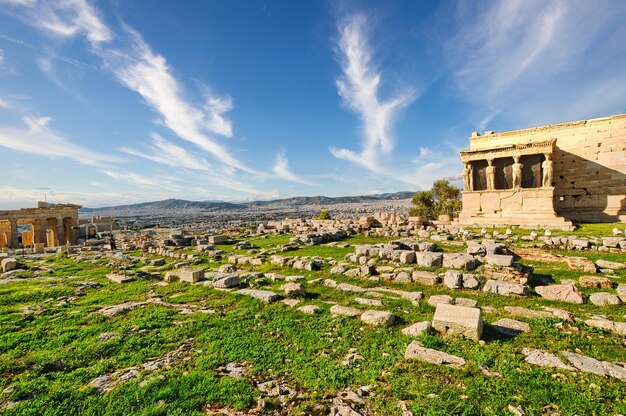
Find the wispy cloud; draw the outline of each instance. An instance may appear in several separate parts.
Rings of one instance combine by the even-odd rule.
[[[579,98],[591,96],[598,86],[595,80],[610,79],[617,88],[626,83],[626,48],[624,22],[626,18],[626,2],[571,0],[558,0],[547,2],[540,0],[509,0],[502,2],[475,3],[469,2],[458,3],[456,23],[448,22],[450,27],[460,28],[444,47],[460,98],[476,106],[476,124],[483,129],[492,119],[501,118],[513,119],[532,124],[574,118],[586,118],[599,115],[607,106],[605,100],[591,100],[581,105]],[[616,102],[612,98],[611,105],[615,107]]]
[[[0,109],[8,110],[12,109],[12,106],[10,102],[0,97]]]
[[[390,157],[395,145],[392,133],[393,124],[400,110],[415,100],[416,92],[412,89],[404,89],[387,99],[380,99],[381,76],[373,59],[373,52],[369,44],[366,32],[368,24],[368,20],[364,14],[355,14],[340,22],[338,48],[339,60],[343,74],[337,81],[337,88],[344,105],[349,109],[358,114],[362,122],[363,138],[360,152],[344,149],[331,148],[331,152],[335,157],[348,160],[361,165],[366,168],[375,171],[381,171],[380,156]]]
[[[36,8],[35,19],[34,24],[47,31],[48,31],[61,38],[72,37],[79,35],[84,35],[93,46],[103,42],[109,41],[113,38],[113,34],[109,28],[102,22],[97,11],[86,0],[56,0],[49,2],[27,2],[26,6]]]
[[[283,151],[277,155],[276,162],[272,170],[278,177],[292,182],[299,183],[305,185],[314,185],[313,183],[305,179],[291,171],[288,164],[288,159],[285,153]]]
[[[211,165],[204,159],[191,154],[185,149],[166,140],[158,134],[152,133],[152,142],[147,151],[141,151],[126,147],[122,147],[120,150],[125,153],[152,161],[161,164],[173,167],[182,167],[196,170],[207,171],[211,169]]]
[[[100,172],[109,177],[121,181],[143,186],[158,186],[163,184],[156,179],[132,172],[122,171],[115,171],[107,169],[100,170]]]
[[[104,67],[112,73],[121,84],[141,95],[147,105],[153,108],[162,118],[160,122],[179,137],[196,145],[210,154],[218,161],[228,166],[250,173],[258,173],[232,155],[229,150],[209,135],[214,134],[226,137],[232,137],[232,123],[223,115],[232,109],[232,99],[227,96],[216,95],[208,88],[202,87],[204,101],[202,105],[195,105],[185,97],[184,89],[178,80],[173,76],[172,71],[165,57],[153,51],[137,31],[122,22],[122,32],[117,34],[124,41],[130,41],[130,46],[122,47],[112,47],[114,31],[104,23],[98,10],[85,0],[69,0],[47,1],[43,0],[28,9],[28,14],[31,23],[44,32],[63,38],[83,36],[88,40],[91,52],[102,60]]]
[[[24,116],[23,120],[25,125],[23,128],[0,128],[0,146],[23,152],[51,158],[62,157],[71,159],[79,163],[94,166],[102,166],[108,163],[117,162],[118,159],[105,154],[87,149],[71,142],[53,130],[48,127],[52,118],[46,117]]]

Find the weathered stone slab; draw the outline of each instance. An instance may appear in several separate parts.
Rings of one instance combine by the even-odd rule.
[[[305,288],[302,284],[294,282],[290,282],[281,286],[280,290],[284,291],[287,296],[293,298],[306,296],[306,292]]]
[[[494,254],[487,254],[484,258],[487,264],[503,267],[509,267],[513,265],[514,260],[514,256],[510,255]]]
[[[421,346],[418,341],[412,341],[407,348],[405,352],[405,359],[415,359],[437,365],[444,365],[456,368],[461,368],[467,363],[463,358]]]
[[[415,257],[417,265],[424,267],[438,267],[442,265],[443,253],[433,252],[415,252]]]
[[[522,317],[531,318],[552,318],[553,316],[552,312],[542,311],[538,311],[524,308],[520,307],[510,306],[506,305],[508,306],[504,306],[504,310],[510,314]]]
[[[483,287],[483,292],[489,292],[498,294],[503,295],[513,295],[526,296],[529,294],[529,290],[528,286],[516,283],[500,281],[496,280],[488,280]]]
[[[565,257],[566,263],[570,269],[587,273],[596,273],[596,267],[594,263],[590,260],[584,257]]]
[[[492,322],[491,327],[497,331],[507,336],[515,336],[521,333],[524,333],[532,331],[530,325],[524,322],[518,321],[513,319],[503,318],[493,323]]]
[[[578,282],[581,287],[586,288],[592,288],[611,289],[613,286],[613,282],[609,279],[605,277],[584,275],[580,276]]]
[[[380,300],[374,299],[363,298],[357,297],[356,299],[355,297],[355,302],[361,305],[372,306],[378,306],[382,308],[383,304]]]
[[[603,269],[618,270],[626,268],[626,265],[622,263],[600,259],[595,261],[595,263],[598,268]]]
[[[445,334],[454,336],[459,335],[478,341],[482,337],[483,323],[480,309],[476,308],[471,308],[441,303],[436,306],[436,310],[432,322],[432,327],[439,332]]]
[[[249,296],[268,303],[274,302],[280,299],[279,295],[271,291],[265,290],[243,289],[239,289],[236,293]]]
[[[444,253],[443,258],[443,267],[457,269],[462,269],[467,271],[471,271],[475,269],[480,263],[472,256],[468,254],[464,253]]]
[[[446,295],[434,295],[430,296],[427,302],[430,305],[435,307],[440,304],[451,304],[453,300],[452,296]]]
[[[303,305],[296,310],[298,311],[307,314],[313,315],[319,311],[319,307],[316,305]]]
[[[542,367],[546,367],[559,368],[564,370],[575,371],[575,368],[566,364],[559,358],[555,355],[548,352],[537,349],[528,348],[524,348],[522,352],[526,357],[524,361],[530,364],[537,365]]]
[[[584,321],[587,325],[592,326],[598,328],[604,329],[622,336],[626,336],[626,322],[615,322],[608,319],[589,319]]]
[[[406,327],[401,330],[402,334],[410,336],[419,336],[423,334],[427,334],[433,330],[429,321],[424,321],[422,322],[418,322],[407,327]]]
[[[392,313],[387,311],[367,310],[361,314],[360,320],[368,325],[375,326],[384,326],[384,327],[393,325],[396,320],[396,316]]]
[[[566,284],[559,284],[561,285],[539,286],[535,287],[535,292],[542,297],[549,300],[556,300],[571,303],[580,304],[584,303],[584,296],[574,285]]]
[[[355,308],[354,308],[338,305],[333,305],[330,309],[331,314],[333,315],[348,316],[352,317],[359,316],[362,312],[363,311]]]
[[[364,289],[358,286],[353,285],[346,283],[341,283],[337,285],[338,289],[349,292],[354,292],[359,293],[366,292],[366,289]]]
[[[610,293],[604,292],[598,292],[590,295],[589,299],[591,303],[597,306],[601,306],[618,305],[622,303],[621,299],[616,295]]]
[[[137,308],[143,305],[143,302],[126,302],[121,304],[109,306],[101,308],[98,312],[101,314],[106,316],[110,318],[111,317],[128,312]]]
[[[445,286],[451,289],[461,289],[463,285],[463,276],[460,271],[456,270],[447,270],[444,277],[443,281]]]
[[[430,272],[424,271],[414,271],[412,274],[412,280],[417,283],[429,286],[433,286],[440,282],[439,277],[435,274]]]
[[[12,257],[3,258],[0,264],[1,267],[3,272],[8,272],[13,270],[17,268],[18,264],[17,260]]]
[[[476,275],[471,273],[463,273],[462,278],[462,285],[464,289],[472,289],[470,290],[478,289],[480,286],[480,281]]]
[[[105,276],[111,281],[120,284],[127,283],[133,280],[133,278],[129,276],[114,273],[110,273]]]
[[[609,374],[603,366],[601,362],[595,359],[571,352],[566,351],[562,351],[562,355],[569,360],[572,365],[578,369],[584,372],[588,372],[594,374],[605,377]]]
[[[454,303],[455,305],[473,308],[477,307],[478,303],[477,300],[459,297],[454,299]]]
[[[224,276],[216,278],[212,281],[212,285],[216,288],[224,288],[222,289],[232,288],[240,285],[241,283],[239,276],[235,275],[227,275],[229,276]]]

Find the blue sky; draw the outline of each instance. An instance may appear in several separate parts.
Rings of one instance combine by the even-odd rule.
[[[466,148],[471,131],[500,131],[626,112],[626,2],[619,0],[385,1],[166,1],[0,0],[0,209],[30,206],[45,196],[52,202],[76,202],[92,207],[173,198],[239,201],[306,195],[352,195],[428,188],[438,178],[457,180],[461,167],[457,151]]]

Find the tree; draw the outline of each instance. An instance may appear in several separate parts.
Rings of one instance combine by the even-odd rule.
[[[413,196],[412,201],[413,207],[410,209],[409,214],[411,216],[418,216],[424,220],[431,219],[433,218],[433,214],[434,202],[433,197],[431,191],[420,191]]]
[[[332,219],[330,214],[328,210],[321,210],[319,215],[318,218],[318,219],[323,220],[328,220]]]
[[[409,216],[418,216],[423,220],[433,220],[444,214],[453,217],[454,213],[460,211],[461,207],[461,202],[459,198],[460,190],[456,187],[450,184],[448,180],[442,179],[434,182],[432,189],[428,191],[422,191],[418,192],[413,196],[412,201],[413,205],[409,212]]]

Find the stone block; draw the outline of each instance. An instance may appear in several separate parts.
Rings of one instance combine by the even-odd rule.
[[[463,284],[463,275],[457,270],[447,270],[444,277],[443,281],[445,286],[451,289],[461,289]]]
[[[182,281],[191,283],[195,283],[201,280],[204,276],[204,272],[202,269],[182,268],[177,271],[178,278]]]
[[[616,295],[611,294],[606,292],[598,292],[590,295],[589,299],[591,303],[597,306],[601,306],[618,305],[622,303],[621,299]]]
[[[416,341],[412,341],[407,348],[405,352],[405,359],[415,359],[437,365],[444,365],[455,368],[460,368],[464,366],[466,362],[463,358],[456,356],[432,349],[426,348],[422,346]]]
[[[393,325],[396,320],[396,316],[392,313],[387,311],[371,310],[367,310],[361,314],[360,320],[368,325],[375,326],[389,326]]]
[[[462,276],[462,284],[463,288],[468,289],[478,289],[480,286],[480,281],[476,275],[474,274],[468,273],[464,273]]]
[[[529,294],[529,290],[528,286],[516,283],[494,280],[488,280],[483,287],[483,292],[489,292],[498,294],[503,295],[513,295],[526,296]]]
[[[503,267],[509,267],[513,265],[514,260],[514,256],[510,255],[496,254],[487,254],[484,259],[487,264]]]
[[[412,274],[412,281],[423,285],[432,286],[436,285],[440,281],[439,277],[435,274],[430,272],[424,271],[414,271]]]
[[[418,322],[402,329],[401,332],[402,334],[410,336],[419,336],[423,334],[428,334],[433,330],[429,321],[424,321],[422,322]]]
[[[431,252],[416,252],[415,255],[416,262],[419,266],[426,267],[439,267],[442,265],[443,253]]]
[[[446,295],[431,295],[428,300],[427,303],[430,305],[435,307],[440,304],[451,304],[453,300],[452,296]]]
[[[457,269],[462,269],[468,271],[472,271],[478,266],[479,262],[472,256],[468,254],[464,253],[443,253],[443,267]]]
[[[240,285],[241,283],[239,276],[235,275],[228,275],[230,276],[225,276],[216,278],[212,283],[215,288],[232,288]]]
[[[478,341],[482,337],[483,323],[480,309],[476,308],[471,308],[447,304],[438,304],[432,322],[432,327],[437,331],[446,335],[461,336]]]
[[[613,286],[613,282],[609,279],[605,277],[584,275],[580,276],[578,282],[581,287],[586,288],[611,289]]]
[[[559,285],[539,286],[535,287],[535,291],[542,297],[549,300],[555,300],[578,304],[582,304],[584,301],[584,296],[574,285],[566,284],[561,284]]]
[[[401,263],[405,263],[408,264],[415,263],[415,252],[411,250],[405,250],[400,253],[400,255],[399,259]]]
[[[8,257],[3,259],[0,263],[0,267],[1,267],[3,272],[6,272],[11,271],[17,268],[18,264],[17,260],[12,257]]]

